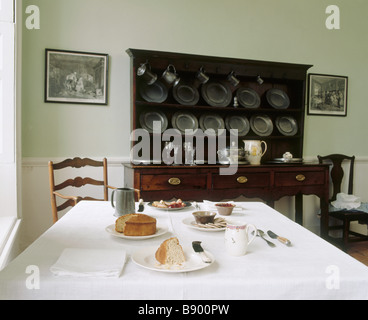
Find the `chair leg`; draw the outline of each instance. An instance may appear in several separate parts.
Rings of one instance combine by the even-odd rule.
[[[343,243],[346,250],[349,240],[349,235],[350,225],[350,221],[346,220],[344,220],[343,225]]]

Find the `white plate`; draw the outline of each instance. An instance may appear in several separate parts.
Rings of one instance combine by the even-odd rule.
[[[171,211],[183,210],[184,209],[189,208],[193,205],[189,202],[184,201],[185,205],[184,207],[174,208],[160,208],[152,205],[152,202],[148,203],[147,205],[150,207],[158,210]],[[171,201],[166,201],[169,202]]]
[[[188,227],[201,231],[208,232],[220,232],[225,230],[226,228],[227,227],[219,228],[205,228],[196,226],[196,224],[195,219],[191,217],[188,217],[182,220],[183,225],[184,224]]]
[[[144,268],[151,270],[162,272],[176,273],[187,272],[193,271],[205,268],[211,265],[215,260],[213,255],[209,252],[205,250],[205,252],[213,262],[207,263],[203,262],[199,255],[195,253],[193,249],[189,247],[183,247],[184,253],[186,260],[182,265],[178,266],[170,266],[162,265],[156,260],[155,256],[158,246],[152,246],[150,247],[146,247],[136,251],[132,255],[132,261],[138,265]]]
[[[132,240],[143,240],[160,236],[168,232],[168,228],[159,226],[156,229],[156,233],[152,235],[142,236],[127,236],[123,234],[116,231],[115,230],[115,224],[114,224],[107,226],[105,229],[107,232],[116,237]]]

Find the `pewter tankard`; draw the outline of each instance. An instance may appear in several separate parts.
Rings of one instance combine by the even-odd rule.
[[[111,204],[114,209],[115,207],[115,211],[114,216],[120,216],[132,213],[136,212],[135,211],[135,194],[137,191],[138,195],[138,200],[140,197],[140,191],[136,189],[128,188],[117,188],[112,191],[111,198]],[[115,199],[115,205],[114,202],[114,197]]]

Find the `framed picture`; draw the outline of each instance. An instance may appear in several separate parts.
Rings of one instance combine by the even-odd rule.
[[[45,87],[45,102],[60,103],[73,103],[107,105],[107,89],[108,67],[108,55],[104,54],[70,51],[46,49]]]
[[[347,105],[348,83],[348,77],[331,75],[315,74],[308,74],[308,115],[317,115],[340,116],[347,116]]]

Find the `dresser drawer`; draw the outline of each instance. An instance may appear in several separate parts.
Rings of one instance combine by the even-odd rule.
[[[291,172],[279,172],[275,173],[275,186],[288,186],[311,185],[321,185],[325,184],[325,173],[321,171],[305,171],[307,172],[302,171],[298,172],[299,171]]]
[[[267,172],[256,172],[252,173],[239,173],[235,175],[223,176],[225,175],[213,175],[213,189],[229,189],[233,188],[264,187],[268,187],[270,184],[270,174]]]
[[[141,191],[148,191],[169,190],[173,190],[177,189],[181,190],[190,189],[207,189],[207,174],[198,174],[194,175],[190,174],[169,174],[171,175],[164,174],[152,175],[142,174],[141,177]]]

